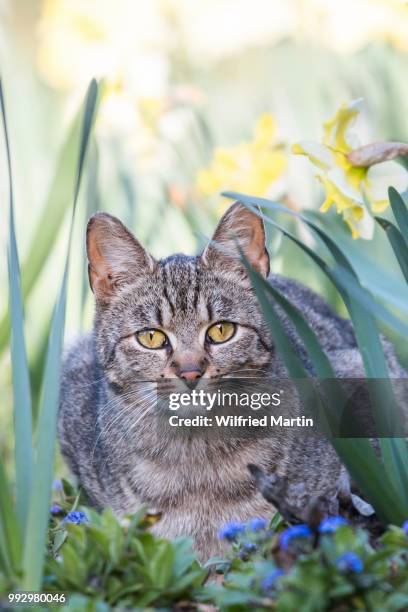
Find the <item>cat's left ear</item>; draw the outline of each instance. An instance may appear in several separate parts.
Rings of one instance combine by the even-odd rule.
[[[204,265],[220,267],[224,269],[233,268],[242,271],[242,265],[240,259],[240,250],[253,268],[264,277],[268,277],[270,266],[269,255],[266,249],[264,223],[260,216],[250,210],[239,202],[235,202],[226,212],[221,219],[211,241],[205,249],[201,257]]]

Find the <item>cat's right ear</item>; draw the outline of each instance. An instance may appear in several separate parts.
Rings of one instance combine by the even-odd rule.
[[[139,275],[148,273],[154,270],[156,262],[146,251],[127,228],[115,217],[106,213],[96,213],[89,221],[87,227],[86,247],[89,265],[88,270],[90,285],[98,301],[106,304],[119,288],[131,282]]]
[[[227,210],[221,219],[210,242],[204,250],[201,258],[204,265],[221,268],[225,270],[233,270],[248,281],[247,274],[240,258],[241,251],[251,266],[260,274],[266,278],[269,273],[269,257],[265,243],[265,230],[262,218],[254,212],[239,202],[235,202]]]

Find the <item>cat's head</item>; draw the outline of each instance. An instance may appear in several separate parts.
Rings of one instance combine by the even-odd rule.
[[[95,339],[98,357],[109,381],[119,390],[124,390],[141,380],[158,380],[177,376],[189,383],[203,377],[232,376],[238,378],[264,371],[271,357],[269,334],[245,269],[241,263],[239,249],[243,252],[249,263],[265,278],[269,272],[269,257],[266,250],[264,226],[261,218],[239,203],[235,203],[226,212],[219,223],[212,240],[200,256],[174,255],[158,261],[148,253],[118,219],[105,213],[98,213],[89,220],[87,231],[87,247],[90,283],[96,299]]]

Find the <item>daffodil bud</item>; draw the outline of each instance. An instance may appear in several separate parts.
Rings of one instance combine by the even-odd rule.
[[[353,167],[369,167],[376,164],[393,159],[398,156],[408,156],[408,145],[400,142],[375,142],[352,150],[352,151],[346,155],[349,162]]]

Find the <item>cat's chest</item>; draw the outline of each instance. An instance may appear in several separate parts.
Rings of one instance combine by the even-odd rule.
[[[108,432],[101,442],[109,473],[114,475],[119,487],[121,500],[118,500],[118,508],[123,505],[128,512],[138,502],[159,510],[175,508],[191,508],[192,504],[199,506],[204,500],[211,504],[234,503],[254,494],[253,484],[247,467],[248,463],[264,464],[271,456],[271,442],[266,440],[248,442],[197,437],[187,439],[183,436],[170,437],[163,435],[163,430],[155,426],[154,420],[147,420],[125,427],[123,421],[108,428],[102,428],[103,433]]]
[[[139,456],[137,461],[130,467],[129,474],[133,490],[137,491],[140,499],[156,508],[161,509],[177,506],[191,506],[192,500],[211,500],[219,502],[225,499],[236,499],[247,496],[252,487],[250,477],[246,466],[248,462],[246,454],[237,452],[234,456],[224,456],[206,452],[200,447],[183,448],[181,444],[178,452],[169,453],[157,458],[146,458]]]

